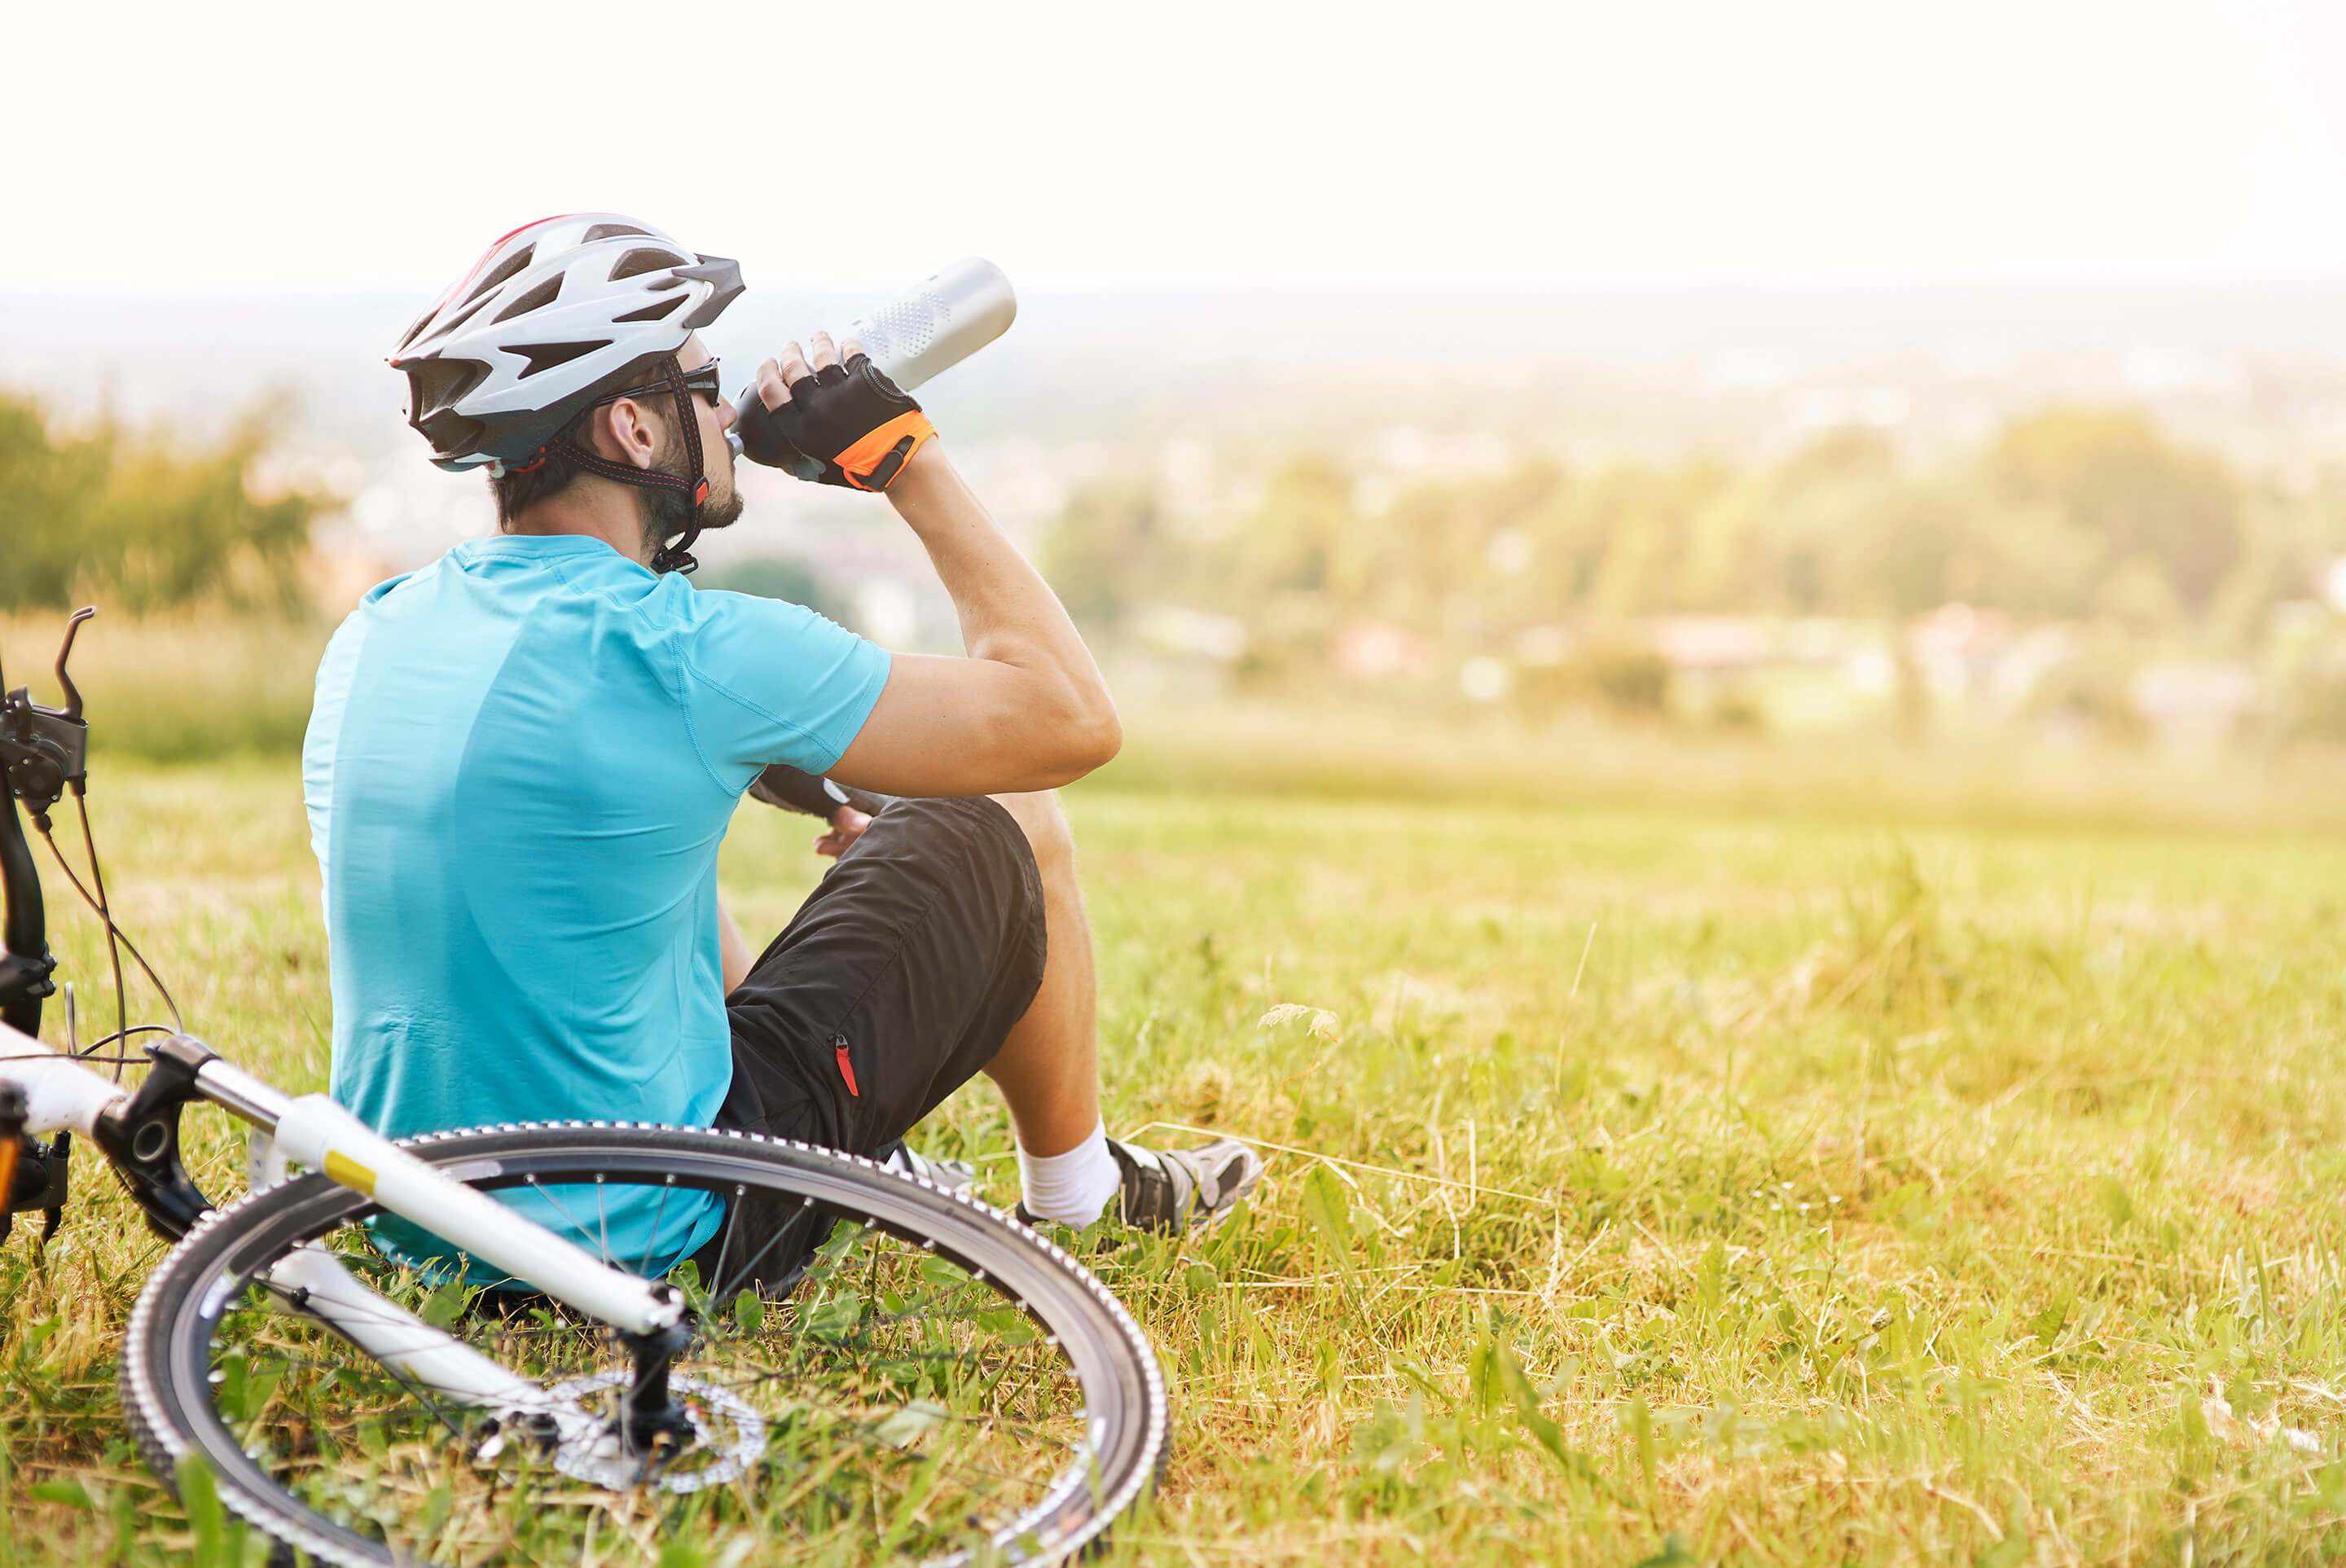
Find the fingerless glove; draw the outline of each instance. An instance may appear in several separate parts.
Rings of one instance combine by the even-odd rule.
[[[778,410],[769,410],[754,391],[739,412],[737,423],[744,455],[764,465],[786,469],[803,480],[874,492],[884,491],[921,446],[937,433],[916,401],[902,391],[863,353],[815,372],[790,386],[790,398]]]

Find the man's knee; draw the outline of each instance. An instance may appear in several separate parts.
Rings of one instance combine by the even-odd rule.
[[[991,798],[1009,813],[1028,840],[1039,870],[1047,877],[1056,871],[1071,871],[1075,861],[1076,849],[1071,829],[1053,790],[1026,793],[996,795]]]

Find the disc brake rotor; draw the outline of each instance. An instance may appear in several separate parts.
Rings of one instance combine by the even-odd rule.
[[[564,1421],[567,1433],[550,1451],[552,1466],[567,1476],[617,1492],[647,1485],[673,1493],[688,1493],[739,1480],[762,1456],[766,1444],[766,1423],[751,1406],[728,1389],[679,1374],[669,1380],[670,1395],[682,1408],[694,1435],[692,1443],[648,1473],[640,1457],[628,1453],[610,1422]],[[551,1402],[584,1410],[593,1408],[594,1396],[629,1386],[631,1373],[614,1369],[565,1381],[547,1390]],[[506,1445],[495,1437],[475,1455],[482,1463],[493,1461]]]

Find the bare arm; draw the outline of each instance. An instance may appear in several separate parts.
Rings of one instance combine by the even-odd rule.
[[[915,453],[886,492],[899,514],[922,540],[957,612],[967,657],[895,654],[879,703],[830,775],[848,784],[891,794],[964,795],[1038,790],[1070,782],[1111,759],[1121,745],[1121,729],[1111,696],[1089,652],[1049,586],[1001,533],[934,440]],[[794,345],[774,375],[786,384],[808,373]],[[816,365],[830,362],[832,346],[820,334],[812,343]],[[779,399],[761,366],[760,391],[771,405]]]
[[[966,658],[895,654],[886,687],[873,712],[831,773],[847,783],[892,793],[964,794],[1036,790],[1069,782],[1112,759],[1120,745],[1120,728],[1112,698],[1087,649],[1050,588],[1003,535],[934,441],[919,452],[886,493],[926,547],[958,614]]]

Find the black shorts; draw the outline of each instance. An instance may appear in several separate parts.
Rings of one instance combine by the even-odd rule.
[[[1022,829],[995,800],[977,797],[892,800],[842,855],[728,999],[733,1044],[733,1084],[715,1124],[877,1156],[989,1062],[1037,994],[1046,953],[1043,894],[1033,852]]]

